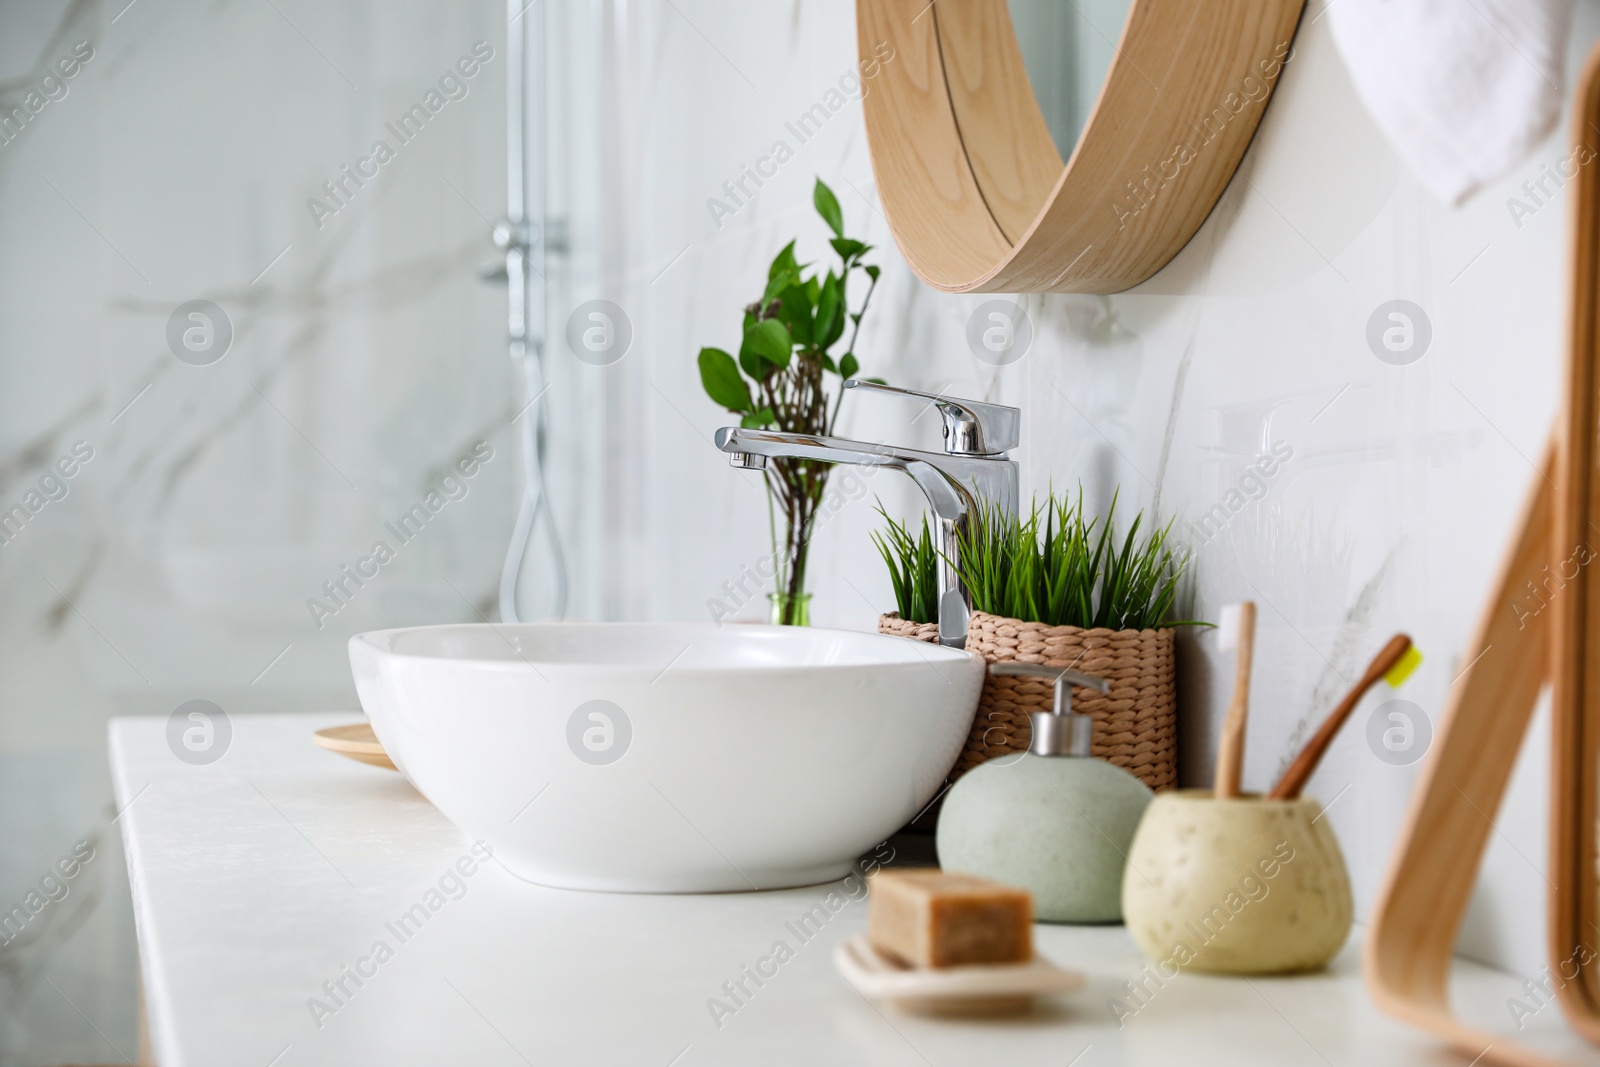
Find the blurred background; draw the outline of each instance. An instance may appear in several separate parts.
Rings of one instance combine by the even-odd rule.
[[[505,214],[508,11],[502,4],[285,0],[0,0],[0,111],[26,110],[0,143],[0,511],[22,504],[32,516],[0,545],[0,911],[12,908],[81,840],[94,851],[69,893],[0,950],[0,1065],[114,1060],[135,1045],[137,965],[127,882],[106,766],[106,720],[209,699],[231,715],[356,708],[345,639],[370,628],[497,617],[497,586],[523,479],[516,436],[529,402],[506,348],[507,296],[491,228]],[[849,231],[874,243],[885,275],[860,343],[864,375],[1024,408],[1023,488],[1077,486],[1102,510],[1114,492],[1184,531],[1236,489],[1259,453],[1287,445],[1294,457],[1218,529],[1198,538],[1187,616],[1215,620],[1218,605],[1253,595],[1262,603],[1248,784],[1277,771],[1383,636],[1404,627],[1428,657],[1405,694],[1428,716],[1439,708],[1553,417],[1564,320],[1564,200],[1518,215],[1508,198],[1572,151],[1565,125],[1523,170],[1458,209],[1443,208],[1402,171],[1356,98],[1314,0],[1255,144],[1218,208],[1177,260],[1137,291],[1112,297],[1019,297],[1034,338],[1022,359],[1000,368],[968,348],[968,322],[988,297],[948,297],[924,288],[900,261],[879,208],[858,103],[851,98],[803,141],[788,126],[858,70],[849,0],[533,0],[510,24],[533,40],[545,208],[536,290],[549,309],[542,409],[549,504],[525,557],[523,615],[550,614],[562,577],[571,618],[709,620],[724,585],[767,553],[767,512],[756,476],[728,469],[709,436],[729,419],[702,394],[694,359],[702,344],[731,348],[775,252],[796,236],[802,262],[827,253],[810,194],[818,175],[837,191]],[[1530,974],[1542,965],[1543,856],[1524,844],[1542,838],[1545,753],[1537,736],[1523,757],[1462,950]],[[810,564],[814,623],[867,629],[894,601],[870,541],[875,497],[894,515],[916,514],[914,489],[883,474],[818,532]],[[1330,803],[1363,908],[1369,903],[1416,771],[1369,752],[1356,731],[1323,765],[1312,791]],[[1226,681],[1209,669],[1215,639],[1191,632],[1182,641],[1180,754],[1187,781],[1205,780]],[[344,604],[324,591],[481,442],[489,456],[437,514]],[[1422,358],[1402,368],[1377,358],[1366,337],[1370,317],[1395,298],[1422,308],[1432,335]],[[580,360],[566,339],[575,310],[596,299],[621,309],[630,342],[609,364]],[[850,400],[844,435],[934,445],[938,425],[894,403]],[[781,141],[792,156],[730,215],[725,187]],[[189,327],[232,333],[220,358],[178,358]],[[1600,31],[1594,3],[1581,4],[1571,49],[1580,57]],[[420,103],[430,117],[402,143],[387,130]],[[1089,6],[1084,48],[1116,37]],[[57,461],[89,453],[68,479]]]

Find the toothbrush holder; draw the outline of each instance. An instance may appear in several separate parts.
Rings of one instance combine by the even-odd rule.
[[[1130,932],[1144,953],[1164,971],[1191,970],[1217,973],[1272,974],[1320,968],[1342,948],[1351,928],[1353,912],[1349,878],[1337,840],[1317,801],[1304,797],[1276,800],[1253,794],[1217,799],[1209,789],[1159,793],[1145,812],[1131,845],[1122,888],[1123,916]]]

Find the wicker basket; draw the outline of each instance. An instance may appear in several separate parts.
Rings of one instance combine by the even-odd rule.
[[[1072,710],[1094,717],[1093,753],[1131,772],[1156,791],[1172,787],[1176,780],[1176,722],[1175,633],[1174,629],[1113,631],[1027,622],[976,612],[970,619],[966,647],[991,662],[1010,660],[1070,667],[1112,681],[1111,691],[1105,695],[1075,687]],[[950,775],[950,782],[989,758],[1026,750],[1031,740],[1030,712],[1051,710],[1054,686],[1037,678],[987,676],[969,738]],[[891,612],[879,617],[878,633],[938,643],[937,623],[912,623]]]
[[[974,612],[969,623],[966,648],[991,662],[1018,661],[1070,668],[1111,681],[1111,690],[1106,696],[1081,687],[1073,690],[1073,710],[1094,717],[1093,754],[1129,771],[1157,791],[1174,786],[1176,779],[1176,720],[1175,633],[1173,629],[1119,631],[1048,625]],[[1025,750],[1031,739],[1030,712],[1051,710],[1054,686],[1040,678],[988,676],[985,680],[971,734],[951,776],[953,780],[989,758]]]
[[[936,644],[940,641],[938,623],[916,623],[905,620],[896,613],[889,613],[880,616],[878,623],[878,633],[888,635],[905,637]]]

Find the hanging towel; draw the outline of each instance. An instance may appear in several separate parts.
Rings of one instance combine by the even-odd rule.
[[[1572,13],[1572,0],[1332,0],[1327,8],[1336,44],[1349,69],[1355,89],[1396,150],[1425,186],[1453,205],[1517,165],[1550,133],[1562,110],[1566,41]]]

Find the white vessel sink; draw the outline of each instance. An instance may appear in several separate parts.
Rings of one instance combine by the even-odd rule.
[[[626,892],[736,891],[804,885],[843,877],[857,857],[903,825],[934,796],[967,737],[983,677],[983,662],[973,654],[896,637],[823,629],[734,625],[564,624],[452,625],[378,631],[352,637],[349,649],[358,694],[378,737],[401,772],[455,824],[492,847],[504,866],[527,880],[555,887]]]

